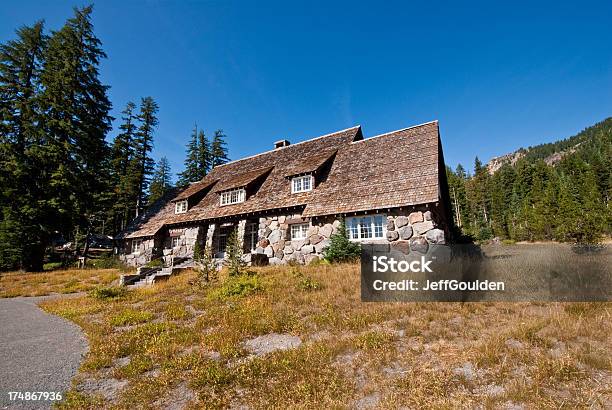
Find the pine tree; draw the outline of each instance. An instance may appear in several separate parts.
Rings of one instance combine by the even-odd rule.
[[[44,89],[41,98],[43,112],[43,128],[48,140],[47,153],[51,167],[50,195],[59,215],[63,232],[69,232],[80,226],[89,235],[95,220],[100,220],[103,207],[101,203],[108,179],[108,147],[105,140],[106,134],[110,129],[112,118],[109,114],[111,104],[107,96],[108,87],[99,81],[98,64],[106,55],[101,48],[101,43],[94,33],[91,21],[92,5],[81,9],[75,8],[74,14],[59,31],[53,33],[49,40],[44,57],[45,61],[41,76],[41,82]]]
[[[128,172],[133,170],[130,165],[134,158],[136,123],[137,120],[134,112],[137,106],[132,102],[128,102],[125,108],[122,112],[122,122],[119,128],[121,132],[115,137],[111,150],[112,154],[111,164],[112,170],[113,197],[111,221],[113,225],[113,232],[118,232],[125,229],[132,216],[133,205],[137,199],[138,185],[137,187],[138,179],[136,174]]]
[[[162,157],[158,162],[155,171],[151,180],[149,198],[149,204],[152,204],[164,196],[172,187],[171,182],[171,171],[169,163],[166,157]]]
[[[111,104],[107,96],[108,86],[103,85],[98,78],[98,64],[106,55],[100,47],[101,43],[94,33],[91,21],[92,5],[81,9],[75,8],[74,14],[59,31],[53,33],[49,40],[44,57],[45,61],[41,76],[41,82],[44,89],[40,99],[43,111],[42,126],[46,139],[46,154],[50,168],[49,194],[51,203],[55,205],[62,231],[67,232],[80,225],[89,233],[92,222],[101,212],[100,193],[104,191],[108,168],[106,163],[108,148],[105,139],[106,133],[110,130],[112,118],[109,114]]]
[[[179,186],[186,186],[191,183],[199,181],[203,179],[207,175],[211,168],[212,159],[211,154],[211,144],[208,140],[203,130],[198,130],[196,125],[192,133],[191,138],[187,146],[186,152],[185,167],[184,171],[179,174]]]
[[[135,176],[137,182],[136,215],[140,214],[146,202],[146,195],[150,181],[150,177],[154,170],[154,162],[150,155],[153,147],[153,134],[158,123],[157,114],[158,110],[158,106],[152,97],[145,97],[141,99],[140,111],[138,117],[140,123],[135,136],[134,145],[134,157],[132,171]]]
[[[229,161],[228,157],[226,144],[225,140],[226,136],[220,128],[219,130],[215,131],[213,139],[211,143],[211,167],[221,165]]]
[[[359,244],[349,240],[346,227],[343,220],[337,232],[331,235],[330,239],[330,243],[328,247],[324,248],[323,253],[326,260],[332,263],[354,262],[354,261],[358,260],[361,254],[361,249]]]
[[[186,150],[186,158],[184,162],[185,167],[184,171],[179,174],[178,186],[186,186],[193,182],[199,181],[199,161],[200,151],[198,137],[198,129],[195,125],[191,137]]]
[[[246,263],[242,260],[243,251],[243,247],[238,235],[237,229],[234,229],[229,235],[227,240],[226,251],[226,257],[224,262],[228,269],[229,276],[238,276],[246,273]]]
[[[208,140],[203,130],[200,130],[198,134],[198,181],[204,178],[212,168],[211,163],[211,144]]]
[[[44,157],[41,150],[37,145],[41,135],[38,129],[40,110],[38,98],[40,91],[40,74],[46,40],[41,21],[30,27],[22,27],[16,31],[17,38],[0,46],[0,270],[12,269],[41,270],[46,236],[42,226],[49,216],[48,205],[44,200],[45,185],[34,181],[42,181],[40,173]]]

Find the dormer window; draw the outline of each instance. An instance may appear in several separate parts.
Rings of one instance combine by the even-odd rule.
[[[186,200],[180,200],[175,203],[175,214],[186,213],[188,209],[188,201]]]
[[[303,176],[293,177],[291,185],[292,189],[292,193],[295,193],[311,191],[313,187],[314,179],[312,175],[307,175]]]
[[[236,189],[228,191],[222,192],[220,196],[220,204],[221,206],[234,204],[244,202],[246,198],[246,191],[243,187],[239,189]]]

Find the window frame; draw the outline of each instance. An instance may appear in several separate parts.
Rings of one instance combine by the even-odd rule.
[[[171,242],[170,246],[172,250],[173,249],[181,246],[181,237],[179,236],[174,236],[172,237],[171,238]],[[175,246],[175,242],[176,240],[177,244]]]
[[[311,173],[307,175],[296,176],[291,179],[291,194],[295,193],[308,192],[312,191],[314,188],[314,177]],[[304,181],[309,181],[309,189],[304,189]],[[299,182],[300,189],[296,189],[296,183]]]
[[[296,224],[292,224],[289,226],[290,232],[290,236],[292,241],[305,240],[308,236],[308,231],[310,227],[310,223],[294,223]],[[294,234],[294,228],[299,228],[300,237],[295,237]]]
[[[253,223],[247,223],[245,231],[245,238],[248,242],[250,246],[248,246],[248,251],[252,252],[256,250],[258,242],[258,234],[259,232],[257,223],[251,222]]]
[[[345,218],[345,224],[349,240],[356,242],[381,240],[386,238],[386,215],[382,214],[374,214],[366,215],[368,214],[359,216]],[[380,223],[381,224],[377,224],[377,218]],[[367,221],[370,222],[366,224],[362,224]]]
[[[132,239],[131,246],[131,254],[137,255],[140,254],[141,250],[142,242],[143,244],[143,239],[137,238],[136,239]]]
[[[226,191],[220,192],[220,206],[224,206],[236,204],[240,203],[245,202],[246,198],[246,190],[243,188],[237,188],[239,189],[234,189]],[[235,198],[232,197],[235,193]]]
[[[188,209],[188,201],[189,200],[185,199],[183,200],[182,200],[175,202],[175,214],[179,214],[186,213]]]

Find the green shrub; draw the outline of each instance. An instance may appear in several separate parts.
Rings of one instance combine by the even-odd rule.
[[[164,263],[162,259],[161,258],[157,258],[152,260],[145,265],[148,268],[163,267],[164,265]]]
[[[255,275],[241,275],[231,277],[224,283],[222,287],[216,290],[211,296],[218,299],[225,299],[231,297],[242,297],[263,290],[263,286],[259,277]]]
[[[101,287],[97,287],[90,291],[90,296],[96,299],[105,300],[118,298],[124,295],[126,291],[125,288],[112,286],[107,287],[103,286]]]
[[[97,269],[122,269],[126,267],[116,256],[109,252],[105,254],[98,258],[92,259],[87,260],[88,265]]]
[[[516,241],[509,239],[504,239],[503,241],[502,239],[502,244],[505,245],[513,245],[517,242]]]
[[[242,244],[238,236],[237,231],[235,228],[229,235],[227,241],[226,250],[227,256],[224,262],[228,268],[230,276],[239,276],[246,273],[246,263],[242,259],[243,253],[242,248]]]
[[[303,277],[298,283],[298,289],[305,291],[312,291],[319,290],[323,287],[322,286],[319,282],[307,276],[308,277]]]
[[[63,263],[61,262],[48,262],[50,263],[45,263],[43,266],[43,270],[46,271],[50,271],[62,268],[63,267]]]
[[[325,260],[331,263],[354,262],[360,258],[361,250],[360,245],[349,240],[344,222],[342,222],[337,232],[330,237],[330,245],[323,250]]]
[[[217,266],[211,249],[202,250],[198,241],[195,243],[194,250],[195,269],[197,273],[197,279],[196,284],[200,286],[206,286],[209,282],[217,280]]]

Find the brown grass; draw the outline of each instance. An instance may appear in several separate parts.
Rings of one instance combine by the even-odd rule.
[[[68,269],[66,270],[57,270],[48,272],[34,273],[13,272],[3,273],[0,276],[0,297],[33,296],[37,296],[48,295],[54,293],[67,294],[88,291],[100,285],[106,285],[119,278],[119,271],[115,269]]]
[[[361,303],[359,296],[359,269],[356,265],[293,267],[258,268],[257,291],[230,297],[223,274],[219,282],[203,288],[189,284],[196,275],[188,272],[150,288],[132,291],[116,299],[100,300],[87,296],[43,302],[42,308],[73,320],[85,330],[91,346],[63,408],[158,408],[175,396],[187,397],[189,408],[214,408],[246,405],[252,408],[346,408],[365,403],[384,408],[471,408],[475,407],[498,408],[513,404],[536,408],[605,408],[611,404],[612,305],[608,303],[579,304],[491,303]],[[247,339],[271,333],[289,334],[301,337],[302,346],[258,357],[250,355],[242,343]],[[105,399],[98,390],[87,388],[93,380],[127,384]],[[307,276],[320,285],[315,289],[298,285]]]

